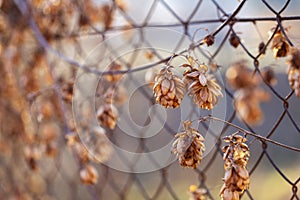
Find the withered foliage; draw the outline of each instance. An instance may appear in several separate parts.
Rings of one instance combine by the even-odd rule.
[[[112,83],[115,84],[122,79],[123,75],[121,74],[113,74],[115,72],[122,70],[122,65],[116,62],[112,62],[109,66],[107,71],[109,71],[113,73],[111,74],[109,74],[105,76],[105,77],[107,81]]]
[[[202,160],[203,152],[205,149],[203,136],[195,129],[191,127],[193,122],[189,121],[185,121],[184,123],[183,121],[184,131],[180,132],[175,135],[175,140],[172,147],[172,152],[177,155],[176,156],[181,166],[186,167],[194,168],[195,169],[201,161]]]
[[[237,112],[238,117],[242,120],[251,125],[257,125],[261,123],[263,119],[263,113],[260,106],[261,102],[267,101],[270,98],[268,93],[259,87],[261,80],[256,74],[252,74],[248,68],[245,61],[241,61],[233,64],[227,69],[226,74],[227,83],[235,90],[234,95],[234,106]]]
[[[208,46],[210,46],[214,44],[215,39],[213,35],[208,35],[204,38],[203,42]]]
[[[259,53],[263,55],[266,53],[266,46],[264,42],[260,42],[262,43],[259,43],[258,50]]]
[[[246,168],[249,159],[250,153],[248,146],[245,142],[247,141],[245,137],[238,135],[234,134],[226,137],[225,136],[224,141],[229,144],[223,147],[222,152],[223,150],[223,155],[225,174],[223,181],[225,182],[221,190],[221,195],[222,199],[227,200],[238,200],[240,199],[239,195],[243,193],[249,186],[250,181],[248,172]]]
[[[90,165],[86,164],[88,165],[85,165],[80,171],[80,177],[81,181],[85,184],[96,184],[98,180],[98,173],[94,166]]]
[[[171,107],[171,108],[175,108],[179,107],[183,98],[184,94],[184,84],[182,80],[176,75],[173,74],[171,70],[172,66],[165,66],[155,77],[155,83],[153,87],[153,91],[156,98],[156,101],[166,108]]]
[[[232,33],[229,38],[229,41],[232,47],[233,46],[235,48],[237,48],[238,47],[240,43],[240,39],[238,35],[234,33]]]
[[[175,108],[179,107],[182,100],[184,96],[185,88],[185,84],[187,87],[188,95],[193,96],[194,103],[198,105],[200,108],[210,110],[218,103],[218,98],[223,97],[220,86],[212,74],[208,74],[208,68],[206,65],[202,64],[196,59],[190,56],[186,56],[187,63],[182,64],[181,67],[184,67],[185,69],[182,80],[176,74],[175,76],[170,69],[175,67],[171,66],[167,66],[162,69],[154,78],[154,82],[153,91],[156,101],[166,108],[170,107]],[[145,78],[149,85],[151,83],[151,79],[153,79],[153,71],[148,70]]]
[[[274,58],[282,57],[286,57],[289,51],[290,47],[290,46],[286,38],[283,34],[281,30],[277,30],[273,38],[272,43],[272,47],[271,47],[273,52]]]
[[[127,99],[126,89],[122,84],[124,74],[132,68],[121,59],[111,62],[100,79],[96,94],[96,103],[95,112],[85,109],[84,119],[75,126],[72,110],[72,101],[75,93],[76,67],[82,66],[68,57],[71,53],[77,59],[86,53],[79,41],[81,36],[94,34],[106,40],[106,33],[133,28],[139,25],[132,22],[126,14],[121,20],[115,16],[117,12],[124,13],[128,8],[123,0],[117,0],[101,2],[90,0],[30,0],[26,1],[0,0],[0,74],[1,78],[0,91],[0,119],[1,125],[0,144],[1,166],[0,170],[1,182],[10,183],[9,187],[3,183],[1,188],[0,199],[33,199],[37,198],[42,199],[53,199],[46,192],[46,185],[52,174],[43,174],[47,160],[57,164],[65,153],[72,153],[78,173],[75,178],[84,184],[91,185],[100,183],[97,164],[104,162],[111,158],[112,148],[105,134],[118,126],[119,108]],[[184,64],[173,67],[168,64],[159,71],[155,65],[147,73],[145,79],[152,89],[156,102],[167,108],[179,108],[186,93],[192,97],[195,104],[193,109],[199,108],[209,110],[217,106],[222,93],[222,87],[210,70],[215,71],[221,67],[213,62],[215,55],[210,58],[207,65],[192,57],[188,49],[183,53],[174,57],[185,56]],[[256,125],[262,122],[263,114],[260,103],[269,99],[269,95],[260,88],[261,79],[248,69],[245,62],[237,62],[227,69],[226,76],[227,82],[234,90],[234,105],[238,117],[250,125]],[[234,134],[225,138],[227,145],[223,148],[225,176],[221,194],[222,199],[238,199],[249,186],[249,175],[246,168],[250,154],[245,137]],[[205,148],[203,136],[192,126],[192,122],[188,120],[183,123],[183,130],[175,135],[172,150],[181,166],[196,169],[202,160]],[[271,47],[275,58],[289,56],[287,73],[290,86],[300,98],[300,50],[290,46],[289,41],[283,32],[277,29],[271,42]],[[188,192],[191,200],[201,200],[208,199],[208,190],[191,184]],[[273,86],[276,82],[273,70],[261,70],[263,79],[268,84]],[[218,38],[216,32],[206,36],[199,44],[214,45]],[[236,48],[241,44],[241,38],[233,32],[229,38],[229,43]],[[160,57],[154,50],[146,52],[144,56],[149,62]],[[265,54],[267,46],[263,42],[258,45],[259,54]],[[98,126],[89,126],[88,121],[95,114]],[[185,71],[178,75],[174,71],[183,67]],[[125,20],[127,24],[114,26],[120,21]],[[86,147],[83,142],[93,146],[92,150]],[[143,27],[148,25],[145,20]],[[86,70],[94,71],[92,67]]]
[[[213,75],[207,73],[209,68],[205,65],[200,63],[192,57],[187,57],[188,63],[183,65],[183,67],[187,68],[184,73],[184,80],[188,86],[188,90],[189,94],[193,96],[194,101],[200,108],[210,110],[218,103],[218,99],[219,97],[223,97],[220,86],[217,82]]]
[[[99,121],[99,123],[103,126],[107,127],[111,129],[114,129],[116,125],[116,122],[118,118],[118,111],[116,107],[109,101],[106,102],[98,108],[97,113],[97,117]]]
[[[115,19],[114,5],[108,2],[99,4],[92,0],[83,1],[61,0],[31,0],[27,1],[1,1],[0,26],[0,73],[1,77],[0,92],[0,122],[6,125],[1,129],[0,144],[1,153],[7,158],[7,162],[11,163],[9,169],[10,173],[18,174],[18,178],[6,176],[1,181],[9,183],[12,179],[18,183],[11,187],[7,187],[5,199],[29,199],[36,198],[27,191],[27,180],[19,177],[26,177],[28,173],[43,173],[43,163],[45,159],[58,159],[64,150],[64,139],[65,135],[74,155],[80,161],[83,166],[77,178],[88,184],[95,184],[98,178],[97,171],[92,167],[92,163],[108,159],[110,147],[103,132],[96,141],[100,145],[92,159],[77,137],[71,134],[76,132],[72,117],[72,109],[71,104],[74,93],[73,89],[76,71],[70,68],[62,72],[64,67],[71,66],[60,63],[59,59],[49,55],[46,48],[47,44],[39,43],[43,40],[54,48],[60,49],[68,45],[76,45],[75,33],[80,34],[94,29],[103,30],[110,29]],[[122,10],[126,11],[126,4],[120,0],[114,3]],[[115,98],[118,103],[124,102],[123,95]],[[35,191],[41,193],[40,198],[47,199],[43,193],[48,191]],[[88,133],[95,131],[85,128]],[[118,69],[115,64],[111,70]],[[115,77],[111,76],[109,78],[115,81]],[[8,160],[14,159],[14,163]],[[4,198],[1,193],[0,198]],[[38,32],[34,32],[35,28]]]
[[[275,76],[275,73],[273,69],[269,67],[265,67],[267,68],[262,69],[261,74],[263,78],[266,83],[272,85],[272,86],[277,84],[277,80]]]
[[[189,200],[207,200],[211,199],[207,196],[207,190],[204,188],[199,188],[195,185],[190,185],[189,189],[188,193],[189,191]]]
[[[293,47],[290,52],[290,57],[288,61],[288,67],[287,71],[289,83],[292,89],[294,89],[297,96],[300,97],[300,52],[298,48]]]

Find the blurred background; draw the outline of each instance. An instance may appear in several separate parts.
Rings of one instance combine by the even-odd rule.
[[[234,133],[236,129],[219,122],[209,122],[197,123],[197,119],[211,114],[257,134],[296,148],[300,148],[300,109],[299,98],[290,86],[287,73],[289,56],[279,57],[274,55],[274,34],[281,29],[281,36],[290,46],[299,47],[300,3],[296,0],[285,1],[191,0],[187,1],[173,0],[115,0],[111,1],[89,0],[2,0],[0,16],[0,72],[2,76],[0,88],[0,199],[20,200],[37,199],[189,199],[189,185],[195,185],[206,190],[206,199],[220,199],[219,194],[223,184],[224,170],[222,155],[223,137]],[[206,111],[197,107],[190,96],[186,95],[179,109],[166,109],[156,104],[152,91],[153,75],[164,66],[173,54],[187,55],[188,53],[207,65],[216,77],[222,88],[223,97],[212,111]],[[261,141],[252,137],[247,137],[250,150],[250,160],[247,168],[250,173],[250,187],[240,199],[299,199],[300,153],[271,143],[264,146]],[[155,164],[161,160],[154,156],[145,164],[141,158],[144,153],[152,153],[172,144],[175,134],[181,131],[184,120],[195,120],[193,125],[206,138],[212,137],[211,142],[205,142],[206,148],[205,156],[197,169],[182,168],[170,151],[163,151],[166,163]],[[258,78],[258,86],[268,98],[260,103],[261,119],[255,123],[242,120],[234,103],[236,92],[226,77],[226,70],[243,59],[249,75]],[[117,124],[112,128],[100,120],[99,113],[106,103],[112,88],[113,104],[119,115],[112,121]],[[182,76],[183,69],[178,66],[186,62],[184,56],[174,56],[171,62],[177,75]],[[199,45],[192,51],[188,51],[191,44],[199,44],[206,35],[214,33],[214,45]],[[121,76],[102,73],[121,69]],[[232,34],[239,40],[236,48],[230,41]],[[262,41],[265,45],[265,53],[259,52],[259,45]],[[263,74],[274,72],[271,81]],[[125,156],[124,152],[136,153],[134,157]],[[259,61],[258,70],[254,66],[255,61]],[[116,151],[116,147],[124,151]]]

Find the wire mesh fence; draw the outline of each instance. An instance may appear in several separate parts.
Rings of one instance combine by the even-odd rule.
[[[163,0],[137,1],[49,0],[1,1],[0,25],[1,29],[1,65],[0,72],[2,76],[0,90],[1,101],[0,170],[0,199],[220,199],[220,189],[224,199],[299,199],[299,166],[300,162],[299,147],[299,65],[298,38],[299,8],[298,1],[215,1],[171,1]],[[221,88],[222,96],[217,101],[207,100],[202,105],[189,95],[184,95],[178,106],[168,101],[169,108],[162,107],[152,93],[157,81],[154,77],[165,65],[173,65],[172,72],[181,78],[182,74],[196,82],[191,71],[185,71],[194,61],[215,77]],[[193,169],[182,167],[171,152],[175,134],[189,130],[181,122],[191,120],[195,131],[203,135],[206,149],[200,164]],[[246,161],[250,179],[250,185],[231,198],[225,195],[221,185],[232,188],[240,188],[237,182],[242,177],[241,173],[231,180],[232,175],[224,174],[228,169],[228,153],[232,150],[235,157],[234,142],[232,138],[226,152],[224,136],[238,134],[247,138],[246,145],[250,152],[250,159]],[[232,172],[241,169],[234,160]],[[210,78],[199,80],[202,88]],[[242,160],[248,155],[245,149]],[[244,145],[238,143],[239,148]]]

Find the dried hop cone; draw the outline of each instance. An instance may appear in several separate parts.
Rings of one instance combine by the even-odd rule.
[[[184,129],[184,131],[176,134],[175,136],[176,140],[174,142],[172,146],[172,152],[177,155],[176,156],[181,166],[186,167],[196,168],[198,164],[200,164],[205,148],[204,143],[203,145],[204,140],[203,136],[195,129],[191,128],[192,122],[190,121],[186,121],[183,123]]]
[[[71,103],[72,101],[72,99],[74,91],[73,92],[74,81],[72,78],[71,80],[64,83],[63,82],[62,91],[62,96],[63,100],[67,102],[67,103]]]
[[[25,159],[27,162],[31,170],[36,171],[38,170],[38,163],[37,163],[39,159],[40,159],[42,155],[42,151],[40,147],[41,146],[25,146],[24,151],[24,155]]]
[[[208,46],[210,46],[214,44],[215,39],[213,35],[208,35],[204,38],[203,42]]]
[[[236,90],[234,93],[234,103],[235,109],[239,118],[244,121],[251,125],[257,125],[262,122],[263,118],[263,113],[261,109],[260,104],[262,101],[266,101],[270,98],[269,94],[259,87],[260,79],[256,76],[248,69],[244,60],[232,64],[227,70],[226,73],[226,78],[227,82],[232,88]],[[270,81],[270,84],[274,84],[276,81],[275,77],[272,75],[272,71],[266,71],[264,70],[263,74],[265,81]]]
[[[263,79],[265,80],[265,82],[271,85],[275,85],[277,84],[277,80],[275,76],[275,74],[272,68],[267,67],[265,68],[261,71]]]
[[[176,75],[174,75],[170,69],[174,67],[171,66],[165,66],[155,77],[155,83],[153,87],[154,96],[156,97],[156,101],[162,105],[163,106],[167,108],[172,107],[170,108],[175,108],[179,107],[183,98],[184,94],[184,84],[182,80]]]
[[[123,75],[121,74],[109,74],[105,76],[106,80],[109,82],[116,83],[122,79]],[[108,70],[108,71],[113,72],[122,70],[122,65],[119,64],[115,62],[113,62],[109,65]]]
[[[223,177],[224,184],[220,192],[220,194],[223,200],[239,200],[239,196],[244,192],[244,190],[248,189],[250,181],[248,172],[246,168],[249,159],[250,153],[247,144],[245,144],[246,140],[243,136],[237,135],[232,135],[224,138],[224,141],[229,144],[223,147],[223,155],[225,174],[224,179]]]
[[[80,170],[80,178],[81,182],[88,185],[92,184],[96,184],[98,180],[98,173],[96,169],[91,165],[87,164],[84,168]]]
[[[235,48],[237,48],[239,46],[240,42],[240,38],[234,33],[233,32],[230,36],[229,41],[231,45]]]
[[[79,144],[80,139],[78,134],[75,132],[71,132],[65,136],[66,143],[68,147],[71,147],[77,144],[78,142]]]
[[[249,88],[245,89],[241,89],[237,90],[234,94],[234,106],[237,111],[237,114],[239,118],[243,120],[250,125],[256,125],[260,124],[263,120],[263,112],[260,105],[262,101],[266,101],[269,100],[270,96],[268,93],[263,90],[259,88]]]
[[[292,48],[290,54],[290,58],[288,61],[288,69],[287,74],[288,72],[288,77],[289,83],[292,89],[294,89],[297,96],[300,97],[300,53],[299,49],[295,48]]]
[[[110,128],[108,129],[113,129],[115,128],[118,116],[118,111],[116,107],[111,103],[109,102],[107,102],[102,105],[101,105],[97,111],[97,117],[100,124],[100,125]]]
[[[195,185],[190,185],[189,190],[189,196],[190,196],[189,200],[208,200],[207,194],[207,190],[204,188],[199,188]]]
[[[188,67],[188,68],[184,73],[184,78],[185,82],[189,85],[188,88],[188,93],[193,96],[194,101],[200,108],[209,110],[213,108],[218,102],[218,98],[219,96],[223,97],[220,86],[216,81],[213,75],[207,75],[208,68],[206,65],[200,64],[195,60],[192,57],[188,57],[188,60],[189,64],[184,64],[183,67]]]
[[[53,157],[57,155],[58,151],[58,145],[56,141],[51,141],[47,142],[45,145],[44,143],[45,147],[44,152],[46,156]]]
[[[258,48],[258,52],[263,55],[266,53],[266,46],[264,42],[260,42]]]
[[[286,38],[285,37],[280,30],[277,30],[273,38],[272,47],[273,53],[275,58],[281,57],[285,57],[289,51],[290,46],[289,45]],[[270,33],[271,35],[271,32]]]
[[[246,64],[247,64],[245,60],[241,60],[232,64],[226,71],[226,79],[228,84],[234,89],[249,88],[253,88],[258,86],[260,82],[257,76],[253,76],[251,71],[248,68]]]
[[[81,163],[88,163],[91,159],[92,161],[91,157],[91,154],[89,153],[87,149],[82,143],[76,142],[72,147],[74,151],[75,154],[80,162]]]

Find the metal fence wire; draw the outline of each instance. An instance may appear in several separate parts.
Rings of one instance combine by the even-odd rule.
[[[0,18],[1,91],[0,118],[1,124],[0,147],[0,199],[20,200],[27,199],[209,199],[221,199],[220,192],[229,175],[224,175],[228,160],[241,156],[241,152],[235,155],[231,141],[227,152],[221,149],[227,144],[223,137],[236,133],[246,138],[250,154],[246,169],[249,173],[250,183],[244,192],[238,191],[238,196],[223,195],[223,199],[299,199],[300,150],[299,55],[297,48],[299,44],[300,7],[298,1],[236,0],[225,1],[209,0],[176,1],[166,0],[111,0],[107,1],[87,0],[0,0],[1,7]],[[207,67],[221,87],[222,96],[211,110],[202,109],[193,103],[193,98],[186,94],[179,108],[165,108],[157,103],[153,94],[154,75],[167,65],[174,66],[172,72],[181,77],[185,68],[180,66],[185,63],[192,57]],[[206,149],[201,162],[195,169],[182,167],[171,152],[175,134],[184,131],[182,123],[190,119],[195,130],[203,135]],[[239,188],[238,181],[244,176],[243,183],[248,179],[246,175],[241,173],[230,179],[230,188]],[[233,158],[229,156],[224,165],[223,154],[230,154],[231,150]],[[234,167],[237,172],[240,164],[234,162]],[[243,151],[243,159],[248,155]]]

